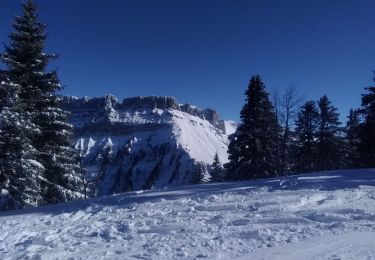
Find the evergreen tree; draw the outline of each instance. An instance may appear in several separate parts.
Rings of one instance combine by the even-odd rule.
[[[339,168],[343,166],[343,144],[341,139],[339,136],[339,125],[341,124],[339,121],[339,115],[337,112],[337,108],[332,105],[331,102],[325,94],[324,96],[319,99],[318,104],[319,109],[318,122],[317,159],[317,170],[331,170]]]
[[[345,150],[346,150],[345,154],[346,166],[349,168],[359,167],[360,165],[360,155],[358,149],[360,141],[359,136],[359,129],[360,123],[359,112],[360,111],[351,109],[349,114],[348,119],[345,130]]]
[[[217,152],[214,157],[214,161],[211,166],[210,174],[211,176],[210,181],[213,182],[220,182],[224,181],[224,171],[219,159]]]
[[[191,173],[189,177],[188,184],[198,184],[203,183],[204,178],[204,174],[206,170],[206,168],[203,162],[196,162],[193,164],[193,168]]]
[[[0,112],[0,190],[5,190],[9,193],[5,202],[2,198],[1,210],[15,209],[16,207],[37,206],[42,204],[41,189],[40,182],[43,178],[44,168],[37,160],[37,152],[29,137],[38,134],[38,127],[31,122],[30,113],[22,113],[19,101],[18,94],[20,86],[9,82],[7,78],[3,77],[0,81],[0,92],[3,94],[0,98],[0,102],[2,105]]]
[[[228,179],[245,179],[267,177],[276,175],[276,148],[274,143],[275,133],[275,123],[277,119],[273,110],[273,107],[269,99],[269,94],[266,92],[265,87],[259,75],[256,75],[251,78],[246,94],[246,102],[241,111],[241,117],[242,123],[238,128],[234,135],[230,139],[230,143],[228,148],[229,158],[229,163],[225,165],[227,172]]]
[[[318,111],[314,101],[307,101],[301,108],[300,112],[298,114],[297,121],[295,122],[296,126],[296,135],[294,157],[295,161],[294,166],[296,172],[308,172],[312,171],[316,169],[316,153],[317,155],[316,146],[316,139],[318,123]]]
[[[40,132],[36,135],[26,134],[31,141],[38,153],[38,160],[45,168],[44,177],[46,181],[42,182],[42,193],[46,203],[54,203],[74,199],[81,196],[82,181],[80,175],[78,156],[72,146],[72,126],[67,123],[67,113],[58,106],[59,98],[56,93],[61,88],[56,71],[47,71],[47,66],[51,60],[55,59],[56,55],[44,53],[44,48],[46,36],[45,25],[37,21],[36,6],[32,0],[27,0],[23,5],[23,15],[16,18],[13,26],[15,31],[10,34],[10,44],[5,47],[5,52],[1,56],[2,61],[7,65],[7,75],[11,83],[19,86],[19,109],[24,114],[29,114],[32,122]]]
[[[9,94],[8,84],[6,84],[8,80],[7,79],[6,75],[4,71],[0,70],[0,112],[2,111],[3,107],[7,106],[6,105],[6,101],[7,97]]]
[[[240,141],[244,142],[238,138],[239,131],[238,127],[236,131],[236,132],[228,137],[229,141],[228,148],[228,157],[230,160],[228,163],[224,164],[224,172],[225,180],[232,181],[243,179],[239,174],[238,170],[243,162],[241,159],[241,156]]]
[[[362,165],[365,167],[375,167],[375,86],[364,88],[367,90],[367,94],[362,95],[362,107],[360,111],[363,117],[364,121],[360,126],[360,130],[359,135],[360,133],[359,151],[361,155],[362,161]],[[374,80],[375,83],[375,77]]]

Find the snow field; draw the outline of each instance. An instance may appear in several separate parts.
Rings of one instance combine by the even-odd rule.
[[[226,163],[228,160],[227,148],[229,143],[228,136],[214,127],[207,121],[180,111],[174,110],[170,112],[173,114],[173,133],[176,139],[176,142],[194,159],[209,164],[213,163],[215,154],[218,153],[219,159],[222,164]]]
[[[0,259],[188,259],[228,259],[232,258],[247,259],[374,259],[375,249],[375,171],[367,170],[354,170],[321,173],[297,176],[281,179],[270,179],[233,183],[194,185],[156,191],[141,191],[66,204],[3,213],[0,217]]]

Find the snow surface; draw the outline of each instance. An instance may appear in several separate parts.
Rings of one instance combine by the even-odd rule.
[[[39,208],[5,212],[0,215],[0,259],[202,259],[358,259],[375,259],[375,169],[323,172],[282,178],[266,179],[245,182],[193,185],[170,189],[134,192],[88,200]]]
[[[218,156],[221,163],[226,163],[228,159],[227,151],[229,142],[228,136],[216,128],[208,121],[181,111],[171,110],[173,124],[173,136],[175,136],[178,144],[189,153],[190,157],[198,161],[204,162],[208,164],[212,164],[216,153],[218,153]]]
[[[228,136],[232,134],[234,134],[238,127],[239,123],[235,121],[229,120],[225,121],[224,121],[226,133]]]

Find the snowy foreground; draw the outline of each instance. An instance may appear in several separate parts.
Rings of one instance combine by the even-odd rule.
[[[158,191],[136,192],[47,207],[2,213],[0,217],[0,259],[193,259],[197,258],[216,259],[357,259],[375,259],[375,170],[348,170],[318,173],[278,179],[271,179],[234,183],[196,185]]]

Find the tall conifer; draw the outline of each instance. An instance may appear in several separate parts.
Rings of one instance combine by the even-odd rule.
[[[317,149],[316,145],[318,122],[318,111],[314,101],[307,101],[301,108],[300,112],[298,113],[298,117],[295,123],[296,125],[296,135],[294,157],[294,167],[296,172],[307,172],[312,171],[316,169],[316,163]]]
[[[1,74],[0,85],[0,146],[0,191],[5,191],[10,195],[5,199],[1,199],[0,210],[4,210],[13,209],[17,207],[36,206],[43,204],[43,200],[41,194],[41,183],[44,173],[44,167],[37,161],[38,157],[38,153],[33,144],[31,138],[39,133],[38,127],[32,123],[30,113],[26,113],[22,110],[19,96],[20,86],[10,82],[8,78],[5,74]]]
[[[220,162],[219,158],[218,153],[215,153],[214,160],[214,161],[211,166],[210,174],[211,176],[210,181],[213,182],[220,182],[224,181],[224,170]]]
[[[228,151],[230,160],[226,167],[229,179],[245,179],[267,177],[276,175],[276,149],[274,141],[275,133],[275,126],[277,119],[271,103],[269,99],[269,94],[266,92],[265,87],[259,75],[256,75],[251,78],[247,91],[245,92],[246,98],[246,102],[241,111],[241,117],[242,123],[230,140]]]
[[[319,111],[318,120],[317,159],[317,170],[331,170],[339,168],[343,166],[343,149],[342,136],[339,135],[339,125],[341,124],[339,120],[339,115],[337,112],[337,108],[333,106],[331,102],[325,94],[324,96],[319,99],[318,103]]]
[[[360,115],[358,110],[355,110],[351,109],[349,114],[348,119],[345,130],[345,154],[346,166],[349,168],[354,168],[360,166],[360,155],[358,150],[360,141],[359,136],[360,119],[359,117]]]
[[[375,86],[371,86],[364,89],[368,92],[362,96],[362,107],[360,111],[363,117],[363,122],[360,127],[360,137],[359,150],[361,154],[362,160],[362,166],[367,167],[375,167]],[[375,77],[374,80],[375,83]]]
[[[80,191],[83,183],[79,175],[78,157],[71,144],[72,126],[66,122],[68,114],[58,106],[59,98],[57,93],[61,88],[56,71],[47,71],[48,63],[57,57],[53,54],[46,54],[44,50],[46,37],[45,25],[38,21],[36,6],[32,0],[27,0],[23,5],[23,15],[15,18],[14,30],[10,35],[10,44],[6,46],[5,51],[1,56],[2,61],[7,65],[6,73],[11,83],[18,86],[19,109],[23,115],[29,114],[31,121],[38,130],[37,135],[26,133],[37,152],[37,159],[45,168],[42,184],[42,195],[46,203],[54,203],[74,199],[81,196]]]

